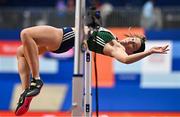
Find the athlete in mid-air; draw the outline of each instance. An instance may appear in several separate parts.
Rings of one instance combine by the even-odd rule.
[[[40,55],[48,51],[55,53],[62,53],[67,51],[74,46],[75,32],[75,28],[71,27],[56,28],[51,26],[33,26],[35,27],[30,27],[22,30],[20,35],[21,39],[22,45],[18,47],[17,51],[18,69],[22,85],[22,93],[20,96],[18,104],[15,113],[17,115],[21,115],[27,112],[29,108],[30,103],[33,97],[37,96],[40,92],[43,85],[43,81],[41,79],[39,72],[39,55]],[[162,46],[157,47],[157,46],[153,47],[150,49],[145,51],[145,37],[140,35],[129,35],[122,40],[118,40],[116,36],[109,30],[105,28],[100,27],[97,32],[92,32],[91,35],[95,38],[90,38],[86,41],[83,42],[90,50],[98,53],[103,55],[112,57],[116,59],[120,62],[127,64],[133,63],[142,59],[143,58],[155,53],[162,54],[166,54],[168,50],[168,45]],[[88,32],[89,28],[85,27],[84,29],[86,34]]]

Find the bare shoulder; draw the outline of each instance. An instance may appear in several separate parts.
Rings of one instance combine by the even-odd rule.
[[[125,50],[124,46],[121,45],[118,41],[119,40],[113,40],[110,42],[108,43],[115,48],[120,48],[124,50]]]

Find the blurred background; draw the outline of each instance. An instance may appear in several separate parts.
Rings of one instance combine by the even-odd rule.
[[[143,34],[148,38],[147,43],[147,50],[154,45],[160,45],[169,44],[170,50],[168,54],[164,55],[152,55],[138,62],[128,65],[122,64],[113,59],[99,55],[97,59],[98,65],[99,97],[99,109],[101,116],[109,117],[113,116],[130,117],[172,117],[180,117],[180,32],[180,0],[96,0],[96,6],[101,12],[103,19],[103,26],[111,30],[122,40],[123,35],[129,33],[128,28],[132,27],[130,32],[134,33]],[[49,25],[57,27],[70,26],[74,26],[75,18],[75,0],[0,0],[0,89],[0,116],[14,116],[13,112],[16,106],[21,90],[21,86],[19,76],[17,70],[16,50],[20,43],[20,39],[19,34],[22,29],[27,27],[39,25]],[[72,82],[74,54],[74,50],[72,49],[69,51],[59,55],[48,53],[40,57],[40,68],[41,76],[45,84],[40,95],[33,100],[30,109],[26,116],[70,116],[72,91]],[[93,84],[93,110],[95,113],[95,104],[94,81]],[[87,0],[86,4],[88,8],[91,4],[91,0]]]

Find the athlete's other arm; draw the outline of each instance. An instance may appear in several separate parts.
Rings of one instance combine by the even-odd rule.
[[[150,49],[146,51],[134,54],[128,55],[123,48],[120,47],[116,48],[111,51],[111,56],[118,60],[119,61],[123,63],[128,64],[133,63],[142,59],[145,57],[155,53],[164,54],[168,53],[166,52],[169,51],[168,46],[168,45],[165,46],[153,47]]]

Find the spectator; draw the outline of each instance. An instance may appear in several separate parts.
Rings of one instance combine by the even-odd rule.
[[[105,21],[106,23],[107,16],[111,14],[113,10],[113,8],[112,4],[111,4],[107,2],[103,4],[102,4],[99,9],[100,9],[101,14],[102,18],[102,25],[105,26]]]
[[[67,11],[71,12],[75,10],[75,0],[68,0],[67,3]]]
[[[144,5],[142,10],[141,25],[142,27],[146,29],[150,29],[154,27],[155,22],[153,21],[155,21],[154,8],[154,0],[147,0],[147,1]]]
[[[67,7],[64,1],[65,0],[58,0],[56,5],[56,9],[57,9],[59,13],[57,13],[61,16],[63,16],[66,11],[67,11]]]
[[[155,20],[154,18],[155,22],[154,20],[155,24],[154,23],[155,27],[153,28],[158,29],[162,28],[162,16],[161,9],[159,8],[155,8],[154,10]]]

